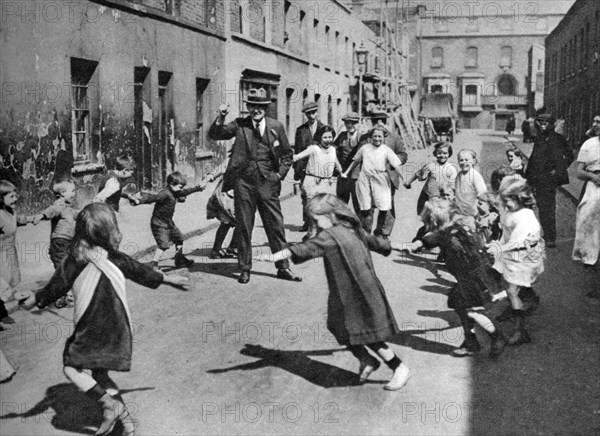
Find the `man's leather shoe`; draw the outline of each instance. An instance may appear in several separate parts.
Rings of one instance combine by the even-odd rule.
[[[239,283],[244,284],[248,283],[250,280],[250,271],[246,270],[244,270],[239,277],[238,280]]]
[[[289,268],[281,268],[283,269],[278,269],[277,273],[277,277],[284,280],[294,281],[298,282],[302,281],[302,278],[293,274]]]

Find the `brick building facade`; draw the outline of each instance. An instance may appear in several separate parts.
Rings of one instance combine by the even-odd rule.
[[[565,133],[570,144],[576,148],[586,139],[584,135],[594,116],[600,113],[600,2],[593,0],[577,0],[560,23],[545,40],[546,56],[546,78],[544,99],[546,110],[557,116],[565,119]]]
[[[261,86],[268,90],[273,102],[269,113],[284,123],[291,140],[297,126],[303,122],[301,108],[306,101],[319,101],[320,119],[338,128],[344,112],[356,107],[356,49],[362,41],[373,51],[373,33],[336,0],[315,2],[264,0],[93,0],[78,2],[2,2],[3,61],[0,70],[3,94],[0,115],[0,177],[11,179],[18,186],[22,198],[18,208],[23,212],[38,211],[52,201],[51,182],[57,168],[57,155],[71,157],[72,175],[76,179],[80,205],[93,196],[106,170],[114,168],[115,157],[130,154],[138,162],[131,190],[147,189],[155,190],[163,185],[169,172],[179,169],[193,181],[224,159],[227,144],[207,139],[207,129],[222,102],[231,103],[231,117],[244,113],[243,97],[250,87]],[[369,61],[366,68],[371,69],[374,62]]]
[[[567,1],[545,2],[542,7],[539,2],[472,2],[468,3],[444,2],[425,3],[426,8],[421,11],[418,39],[419,43],[418,61],[421,80],[421,93],[442,92],[452,94],[457,108],[460,127],[504,130],[508,118],[514,114],[518,126],[527,114],[530,83],[528,68],[528,54],[533,45],[542,45],[545,37],[558,23],[572,2]]]

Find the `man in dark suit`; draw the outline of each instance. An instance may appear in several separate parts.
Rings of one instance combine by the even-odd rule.
[[[361,145],[360,140],[360,136],[357,129],[357,125],[360,120],[358,113],[350,112],[341,119],[345,125],[345,130],[341,132],[334,141],[334,145],[336,148],[337,157],[343,172],[347,170]],[[357,166],[347,178],[338,177],[337,192],[337,196],[347,203],[352,197],[352,202],[355,213],[360,217],[360,209],[356,193],[355,186],[360,170],[360,166]]]
[[[306,115],[307,121],[296,129],[294,148],[294,153],[297,154],[305,150],[310,145],[314,143],[314,139],[315,133],[324,125],[317,118],[318,106],[318,102],[309,102],[303,107],[302,112]],[[304,179],[307,159],[303,159],[294,163],[294,180],[301,183]],[[308,217],[306,210],[306,205],[307,199],[305,193],[302,193],[301,197],[303,209],[303,225],[300,231],[308,231],[309,226]]]
[[[543,230],[546,246],[551,248],[556,246],[556,193],[558,185],[569,184],[568,167],[573,160],[573,153],[570,149],[565,138],[554,131],[556,119],[549,114],[541,114],[536,117],[536,124],[540,132],[535,140],[532,152],[528,161],[525,175],[528,182],[533,188],[539,212],[540,223]]]
[[[389,239],[395,223],[395,194],[402,184],[398,173],[388,166],[388,172],[391,182],[392,208],[388,211],[382,212],[380,211],[378,215],[377,224],[374,235]],[[371,118],[373,126],[379,125],[384,127],[388,132],[383,142],[398,156],[403,166],[406,163],[408,156],[403,142],[400,136],[394,132],[390,130],[386,124],[388,115],[385,111],[377,111],[372,113]],[[363,141],[367,141],[366,134]]]
[[[274,254],[286,246],[285,232],[279,196],[281,191],[281,183],[291,166],[293,153],[288,141],[284,127],[280,122],[265,116],[267,108],[271,101],[264,88],[250,90],[248,96],[244,101],[247,105],[249,116],[237,119],[225,125],[224,120],[228,112],[228,105],[220,105],[219,114],[209,130],[209,137],[214,140],[226,140],[235,138],[231,152],[231,157],[223,179],[223,192],[234,188],[234,199],[236,226],[239,230],[238,262],[242,271],[238,281],[242,283],[249,283],[252,264],[252,246],[251,239],[257,209],[263,222],[271,250]],[[278,278],[294,281],[302,280],[291,272],[288,261],[284,260],[276,263]]]

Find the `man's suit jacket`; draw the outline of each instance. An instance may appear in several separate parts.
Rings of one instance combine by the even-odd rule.
[[[294,153],[297,154],[305,150],[310,145],[315,143],[308,122],[306,122],[299,126],[296,130],[294,146]],[[307,159],[303,159],[294,163],[294,179],[299,180],[303,179],[307,163]],[[317,126],[315,132],[319,130],[324,124],[317,120],[316,121]]]
[[[231,150],[231,157],[224,175],[223,184],[223,192],[228,191],[234,187],[234,183],[241,175],[242,171],[246,169],[252,156],[251,147],[253,143],[254,125],[251,117],[236,119],[230,123],[221,125],[217,124],[218,117],[209,129],[209,137],[214,140],[226,140],[236,138]],[[280,181],[284,179],[290,168],[293,158],[293,152],[290,145],[283,125],[275,119],[265,117],[266,126],[264,133],[266,137],[268,146],[273,154],[273,162],[257,162],[258,169],[268,181]]]
[[[384,139],[384,143],[397,155],[403,165],[406,163],[408,156],[403,142],[400,136],[386,128],[388,135]],[[400,178],[397,172],[388,166],[388,172],[391,181],[395,188],[398,189],[400,188]],[[366,134],[361,137],[360,143],[370,142],[369,134]]]
[[[338,159],[342,167],[342,171],[346,171],[360,147],[364,144],[364,140],[369,138],[364,135],[361,136],[357,131],[356,134],[358,136],[356,145],[353,147],[351,146],[347,131],[343,131],[335,138],[334,143]],[[357,165],[349,176],[352,179],[357,179],[360,171],[360,165]]]

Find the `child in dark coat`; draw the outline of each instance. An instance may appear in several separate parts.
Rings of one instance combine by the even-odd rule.
[[[385,342],[400,332],[381,283],[377,277],[373,266],[370,250],[388,256],[392,250],[389,241],[366,233],[361,227],[361,221],[340,198],[330,194],[317,194],[308,203],[308,213],[320,230],[316,237],[273,254],[258,256],[262,259],[274,262],[285,259],[291,259],[295,264],[323,256],[329,289],[327,326],[340,345],[346,345],[359,362],[359,379],[362,383],[380,366],[380,362],[369,351],[379,356],[394,373],[391,379],[385,386],[385,390],[399,390],[405,385],[410,375],[408,367],[398,358]]]
[[[491,337],[492,343],[491,357],[498,357],[503,350],[506,342],[494,318],[485,308],[493,299],[487,291],[486,278],[491,264],[481,240],[468,224],[467,218],[462,216],[447,200],[435,198],[425,203],[422,215],[423,222],[429,232],[421,239],[411,244],[394,245],[394,248],[412,252],[424,246],[428,247],[439,246],[444,254],[445,262],[449,272],[454,276],[457,282],[451,290],[448,296],[448,307],[455,310],[461,321],[464,331],[465,340],[452,354],[457,357],[461,357],[473,355],[481,349],[473,330],[474,325],[477,321]]]
[[[156,194],[146,194],[139,199],[135,199],[134,204],[140,204],[155,203],[151,220],[151,230],[157,244],[157,248],[151,264],[152,267],[158,268],[158,263],[166,250],[174,243],[176,248],[175,263],[176,268],[191,266],[195,262],[183,255],[183,235],[173,220],[176,203],[185,201],[186,196],[195,192],[201,191],[206,188],[206,183],[199,184],[191,188],[183,189],[187,183],[185,176],[181,173],[176,171],[166,177],[167,186],[161,190]]]
[[[45,308],[72,289],[74,297],[74,333],[67,340],[63,354],[64,374],[78,387],[103,406],[103,420],[96,434],[101,436],[111,432],[117,420],[122,420],[125,434],[132,435],[134,430],[118,388],[108,374],[108,370],[129,371],[131,366],[132,342],[131,317],[125,293],[125,279],[130,279],[143,286],[156,288],[163,283],[184,287],[189,278],[173,275],[166,276],[132,259],[117,250],[122,238],[114,212],[110,206],[102,203],[92,203],[85,207],[78,216],[76,223],[76,231],[69,257],[60,265],[45,288],[25,301],[24,306],[29,309],[36,305],[40,308]]]

